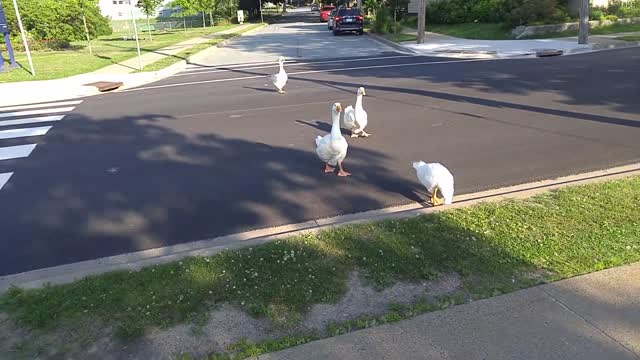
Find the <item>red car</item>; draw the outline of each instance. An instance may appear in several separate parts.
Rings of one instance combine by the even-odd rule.
[[[328,22],[330,15],[331,11],[335,9],[335,6],[331,5],[326,5],[322,7],[320,14],[320,21],[323,22]]]

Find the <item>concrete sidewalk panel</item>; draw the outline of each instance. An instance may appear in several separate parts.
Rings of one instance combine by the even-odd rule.
[[[627,348],[636,353],[640,360],[640,264],[626,266],[607,270],[547,285],[543,289],[557,300]]]
[[[260,360],[284,359],[299,360],[341,359],[346,360],[385,359],[517,359],[522,360],[533,359],[591,359],[595,360],[636,359],[633,354],[537,288],[532,288],[502,296],[454,307],[448,310],[426,314],[404,322],[376,327],[312,343],[270,354],[259,356]]]

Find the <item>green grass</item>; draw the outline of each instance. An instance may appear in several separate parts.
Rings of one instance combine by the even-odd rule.
[[[604,35],[620,33],[631,32],[635,32],[640,31],[640,23],[632,24],[625,24],[617,23],[612,25],[590,29],[589,34],[592,35]],[[540,34],[534,37],[529,37],[529,39],[542,38],[556,38],[571,37],[578,36],[578,32],[579,31],[575,30],[561,32]]]
[[[427,31],[455,37],[466,39],[491,40],[504,40],[511,39],[510,34],[510,29],[502,24],[482,23],[466,23],[464,24],[427,24],[426,29]]]
[[[21,325],[45,331],[73,323],[112,326],[119,337],[126,339],[140,335],[149,326],[165,327],[196,318],[216,304],[226,302],[236,304],[254,316],[265,316],[283,323],[295,323],[312,304],[336,301],[346,290],[346,280],[350,272],[358,269],[375,288],[387,287],[400,280],[420,280],[436,278],[439,274],[455,272],[462,277],[466,297],[476,299],[509,292],[543,282],[552,281],[640,260],[640,177],[570,188],[538,196],[528,200],[485,204],[408,219],[347,226],[313,235],[298,236],[260,246],[225,252],[211,257],[188,258],[179,262],[149,267],[137,272],[115,272],[91,277],[69,284],[34,290],[12,289],[0,298],[0,308]],[[335,327],[333,333],[344,332],[344,327]]]
[[[22,68],[0,73],[0,83],[20,81],[56,79],[93,71],[98,69],[137,56],[135,40],[123,40],[122,36],[110,35],[92,41],[93,55],[89,54],[86,42],[73,43],[73,49],[62,51],[33,51],[32,56],[37,76],[33,78],[29,72],[29,67],[25,53],[16,53],[16,59]],[[142,53],[150,52],[180,42],[193,38],[229,29],[238,25],[225,25],[205,29],[201,28],[152,33],[153,41],[148,41],[146,33],[140,33],[140,44]],[[1,54],[6,57],[6,51]]]
[[[387,39],[396,42],[416,41],[417,38],[416,35],[408,34],[397,33],[395,34],[383,34],[382,36]]]
[[[624,36],[615,38],[618,40],[633,42],[640,42],[640,35],[634,35],[636,36],[631,35],[629,36]]]
[[[221,36],[201,44],[196,45],[186,50],[172,56],[168,56],[159,61],[153,63],[144,67],[144,71],[157,71],[163,69],[180,61],[186,60],[191,56],[210,47],[218,44],[223,41],[243,33],[255,29],[263,24],[255,24],[234,33],[221,35]]]
[[[490,40],[506,40],[513,39],[510,35],[510,28],[503,24],[489,23],[466,23],[462,24],[427,24],[426,31],[432,32],[465,39]],[[640,31],[640,24],[624,24],[618,23],[613,25],[591,29],[589,34],[596,35],[604,35],[609,34]],[[557,38],[578,36],[578,31],[566,31],[562,32],[540,34],[533,37],[528,37],[528,39]],[[415,21],[413,16],[401,21],[404,26],[415,29]]]

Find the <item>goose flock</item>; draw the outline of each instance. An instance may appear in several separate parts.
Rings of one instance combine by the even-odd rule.
[[[317,136],[315,140],[317,157],[325,163],[324,173],[333,173],[338,168],[337,176],[344,177],[352,175],[344,169],[343,162],[347,156],[348,144],[346,138],[342,135],[340,118],[342,113],[342,125],[351,132],[351,138],[370,137],[369,133],[365,132],[365,128],[368,124],[368,115],[363,106],[363,97],[367,95],[363,86],[356,91],[356,101],[354,106],[350,105],[343,109],[342,104],[338,102],[333,103],[331,107],[331,118],[332,124],[330,133],[324,136]],[[454,178],[450,171],[443,165],[439,163],[426,163],[422,161],[414,161],[413,165],[418,179],[430,195],[430,201],[433,206],[452,204],[454,192]],[[285,94],[284,88],[288,80],[288,76],[284,68],[285,58],[281,56],[278,61],[279,65],[279,72],[270,77],[279,94]]]

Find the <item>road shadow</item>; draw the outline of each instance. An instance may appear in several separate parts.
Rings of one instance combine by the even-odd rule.
[[[408,201],[419,201],[413,190],[421,184],[397,176],[386,168],[387,154],[351,146],[344,167],[354,175],[346,179],[322,172],[323,164],[316,156],[313,138],[309,138],[308,147],[296,148],[269,145],[255,141],[226,137],[210,132],[195,133],[177,129],[180,120],[165,115],[147,113],[140,115],[115,118],[94,118],[72,113],[39,142],[38,148],[47,150],[34,153],[28,161],[8,160],[1,163],[0,170],[15,173],[2,192],[3,201],[17,206],[0,208],[3,235],[4,250],[0,256],[0,275],[198,240],[259,228],[307,221],[327,214],[356,213],[386,206],[388,194],[401,197]]]

